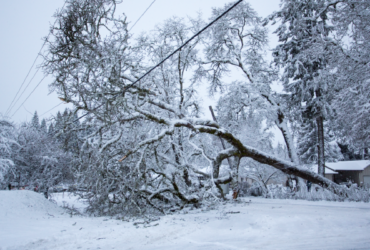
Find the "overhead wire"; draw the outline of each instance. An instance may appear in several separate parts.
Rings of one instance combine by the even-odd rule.
[[[129,32],[132,30],[139,21],[145,14],[154,3],[156,0],[152,1],[152,2],[149,6],[137,20],[129,30]]]
[[[205,31],[207,29],[224,16],[244,0],[240,0],[237,2],[219,16],[206,26],[194,35],[189,39],[182,45],[159,63],[153,67],[142,76],[134,82],[126,87],[124,89],[122,93],[123,96],[127,90],[132,87],[159,66],[179,51],[195,38]],[[86,116],[90,113],[96,110],[104,105],[106,103],[101,103],[103,104],[99,105],[90,111],[74,120],[73,122],[75,122]]]
[[[21,85],[13,99],[5,113],[6,114],[8,114],[10,111],[13,103],[23,86],[30,73],[34,66],[38,58],[39,54],[44,46],[45,42],[44,43],[41,48],[36,57],[32,65],[23,81]],[[32,82],[32,79],[31,80]]]
[[[39,68],[36,72],[24,90],[17,100],[16,102],[15,100],[17,97],[25,82],[33,68],[45,45],[51,33],[49,31],[48,35],[45,40],[30,68],[27,74],[17,92],[9,106],[5,113],[5,114],[9,114],[10,113],[12,108],[14,107],[29,85],[32,81],[35,76],[39,70]],[[61,11],[63,10],[66,4],[66,1],[64,1],[64,3],[61,9]],[[56,19],[53,25],[53,27],[56,23],[57,21]],[[20,108],[16,109],[19,110],[19,109]],[[15,114],[11,115],[14,116],[14,115]]]
[[[23,105],[33,93],[37,88],[43,81],[47,76],[48,75],[45,75],[36,86],[32,91],[27,97],[24,101],[13,114],[14,115],[9,116],[12,118],[15,114]]]
[[[39,67],[31,79],[23,90],[22,92],[17,99],[8,109],[6,114],[9,114],[14,107],[22,96],[29,86],[32,81],[35,77],[39,70]]]
[[[62,104],[64,103],[62,102],[60,103],[47,111],[40,115],[40,117],[41,117],[51,111],[58,107]]]
[[[157,0],[153,0],[151,3],[138,19],[136,21],[128,31],[130,32],[141,19],[151,7],[154,3]],[[57,105],[51,109],[42,114],[40,117],[44,115],[54,109],[64,103],[61,103]],[[87,113],[83,115],[80,117],[79,117],[72,122],[75,122],[81,119],[89,114],[89,112],[87,112]],[[99,108],[104,105],[104,103],[91,110],[93,111],[97,110]],[[63,7],[62,10],[64,7],[63,5]]]
[[[169,55],[155,66],[142,76],[133,83],[126,87],[124,91],[125,91],[133,86],[142,79],[149,74],[167,60],[184,47],[194,39],[220,19],[235,7],[243,1],[244,0],[240,0],[233,5],[227,10],[222,14],[206,26],[201,30],[194,35],[182,45],[172,53]]]
[[[30,69],[21,86],[18,90],[16,94],[8,108],[6,112],[6,114],[10,113],[11,111],[22,96],[34,78],[37,73],[38,73],[39,69],[36,72],[32,78],[24,89],[21,94],[15,102],[14,101],[22,88],[31,71],[35,64],[42,50],[46,43],[46,42],[50,35],[50,31],[49,33],[43,44],[36,57]],[[154,3],[157,0],[155,0],[151,2],[151,3],[143,13],[136,21],[133,25],[129,30],[130,32],[140,20],[146,13]],[[60,104],[59,104],[48,111],[46,113],[52,110],[62,104],[61,102]],[[61,10],[63,10],[65,6],[66,2],[67,1],[65,1],[63,6]],[[19,108],[13,113],[12,117],[13,117],[15,113],[19,110]],[[56,24],[57,20],[54,22],[54,26]]]

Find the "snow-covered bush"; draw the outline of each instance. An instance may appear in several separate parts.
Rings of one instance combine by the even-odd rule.
[[[289,188],[285,187],[281,185],[275,185],[271,184],[273,185],[269,185],[269,189],[271,196],[266,198],[289,199],[300,199],[314,201],[318,200],[337,201],[358,201],[369,202],[370,196],[369,189],[356,187],[354,186],[349,187],[343,186],[343,188],[346,192],[346,196],[335,194],[329,190],[321,187],[321,186],[314,184],[311,187],[310,191],[304,186],[300,188],[296,191],[293,191]]]
[[[0,183],[2,183],[5,174],[9,172],[13,173],[13,171],[14,163],[12,159],[14,147],[18,146],[15,140],[14,125],[7,120],[1,116],[0,117]]]
[[[34,187],[38,186],[40,191],[45,191],[50,187],[62,182],[71,182],[73,178],[71,174],[70,167],[72,159],[69,153],[64,151],[59,143],[54,138],[49,136],[46,132],[42,130],[33,123],[28,124],[25,123],[15,130],[16,135],[15,139],[17,146],[13,153],[12,158],[14,165],[12,171],[8,171],[5,177],[5,182],[14,182],[21,186],[25,186]]]

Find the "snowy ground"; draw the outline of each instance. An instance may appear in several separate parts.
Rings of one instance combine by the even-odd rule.
[[[61,208],[46,199],[40,194],[29,191],[0,191],[0,250],[57,249],[159,249],[163,250],[172,249],[322,249],[370,249],[370,204],[363,203],[335,202],[317,202],[286,200],[274,200],[258,198],[253,198],[249,205],[245,202],[235,204],[221,205],[217,210],[205,211],[198,209],[184,211],[179,214],[163,217],[159,220],[150,223],[150,227],[136,226],[131,222],[107,218],[71,217]],[[59,195],[55,197],[60,205],[64,201],[73,202],[73,197]]]

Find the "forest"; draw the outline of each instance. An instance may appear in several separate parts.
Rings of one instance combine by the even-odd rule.
[[[58,94],[63,102],[72,104],[73,108],[40,120],[37,111],[30,122],[16,124],[3,114],[0,118],[0,188],[5,189],[10,185],[26,186],[45,193],[58,186],[66,186],[88,203],[87,211],[92,215],[141,214],[165,214],[180,210],[189,205],[195,206],[227,200],[223,187],[225,183],[237,191],[243,188],[239,178],[241,173],[254,180],[254,185],[262,191],[260,195],[270,198],[315,199],[369,201],[369,189],[365,187],[347,187],[325,178],[325,163],[349,160],[370,159],[370,0],[282,0],[280,9],[266,17],[260,17],[247,1],[232,2],[221,8],[213,8],[211,19],[174,17],[158,25],[156,29],[134,38],[129,32],[126,15],[116,12],[118,0],[66,0],[66,7],[55,14],[56,23],[50,27],[50,36],[45,38],[46,49],[43,53],[42,71],[53,78],[49,88]],[[219,96],[212,121],[202,115],[202,99],[204,95]],[[268,179],[288,179],[288,192],[281,186],[267,186]],[[269,32],[273,32],[279,39],[277,46],[269,51]],[[272,128],[284,137],[284,143],[274,145]],[[314,184],[316,196],[307,191],[306,182]],[[283,86],[283,91],[276,91],[275,84]],[[200,91],[201,86],[207,86],[207,94]],[[317,166],[318,172],[312,171],[312,166]],[[292,179],[298,186],[293,188]]]

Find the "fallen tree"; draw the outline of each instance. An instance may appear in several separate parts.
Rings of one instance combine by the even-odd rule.
[[[192,40],[176,54],[162,63],[154,72],[137,82],[139,78],[151,69],[150,65],[157,65],[203,27],[203,21],[198,19],[188,21],[178,18],[172,18],[157,28],[155,32],[141,37],[134,43],[130,43],[126,20],[115,17],[116,2],[112,0],[69,0],[69,6],[65,10],[57,14],[58,22],[47,42],[49,48],[43,66],[46,72],[55,76],[51,85],[64,100],[73,104],[76,112],[83,111],[86,118],[83,123],[86,134],[78,161],[79,165],[75,174],[79,185],[88,191],[80,194],[89,201],[89,212],[100,215],[124,213],[133,214],[155,211],[162,213],[179,209],[188,204],[197,204],[214,201],[224,197],[220,185],[234,181],[237,177],[240,159],[250,158],[260,163],[269,165],[287,174],[298,176],[330,190],[341,197],[349,197],[350,193],[344,188],[302,167],[295,163],[283,160],[250,146],[233,133],[211,120],[200,119],[200,102],[197,95],[197,91],[207,70],[199,67],[204,63],[196,46],[207,38],[201,35]],[[221,173],[220,168],[223,160],[234,158],[227,174]],[[249,6],[244,6],[241,10],[252,14],[244,17],[253,19],[253,25],[259,25]],[[220,149],[217,145],[220,137],[226,141],[226,149]],[[271,106],[277,107],[272,100],[263,96],[257,100],[269,99]],[[247,72],[249,64],[242,67]],[[280,114],[279,108],[274,114]],[[287,132],[284,126],[283,133]],[[248,63],[255,65],[254,61]]]

